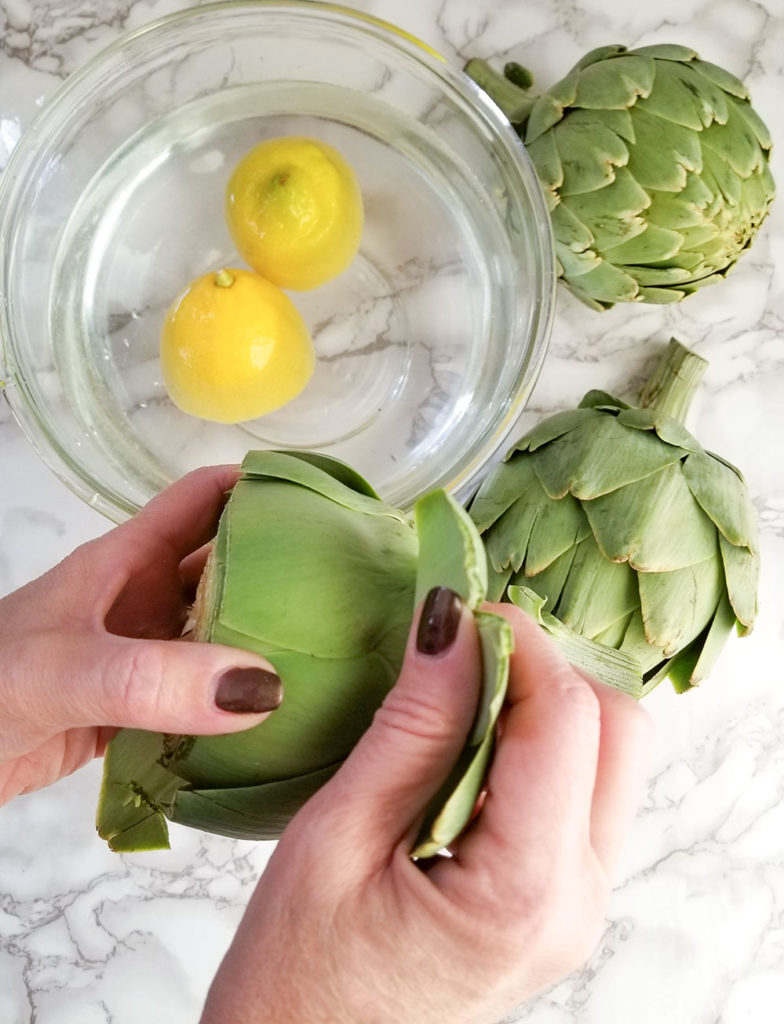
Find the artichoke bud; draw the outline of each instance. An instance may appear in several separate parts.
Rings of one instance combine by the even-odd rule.
[[[416,602],[434,585],[451,586],[477,614],[484,659],[484,677],[475,724],[462,756],[427,814],[412,855],[421,856],[451,842],[471,816],[489,754],[506,682],[511,642],[505,620],[477,611],[488,586],[482,541],[466,512],[441,490],[423,497],[415,508],[415,523],[401,511],[384,503],[361,476],[341,462],[312,453],[250,452],[222,515],[196,597],[194,639],[244,648],[269,659],[282,679],[284,697],[281,707],[255,728],[225,736],[169,736],[124,729],[108,745],[97,818],[99,832],[116,851],[168,847],[167,820],[237,838],[276,839],[302,804],[334,774],[368,726],[400,670]]]
[[[517,64],[507,64],[502,75],[482,59],[470,59],[465,71],[487,92],[513,123],[526,147],[546,195],[551,214],[559,274],[569,290],[591,307],[602,311],[620,301],[675,302],[703,286],[722,279],[751,244],[773,201],[775,189],[770,167],[771,138],[740,80],[681,45],[657,45],[631,50],[615,45],[591,50],[562,80],[538,96],[530,90],[531,75]]]
[[[667,676],[680,693],[706,678],[733,628],[743,635],[751,631],[757,611],[759,548],[755,513],[740,472],[718,456],[706,451],[682,425],[689,401],[708,363],[673,339],[635,408],[601,390],[588,393],[578,408],[549,417],[524,436],[486,478],[468,508],[485,542],[490,571],[489,598],[511,600],[535,616],[563,648],[566,656],[596,676],[640,697]]]

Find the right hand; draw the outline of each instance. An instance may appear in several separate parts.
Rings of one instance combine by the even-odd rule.
[[[409,858],[421,814],[460,750],[474,714],[480,675],[478,640],[472,617],[448,590],[426,609],[418,632],[415,624],[400,677],[370,728],[337,774],[301,810],[279,842],[210,992],[202,1024],[480,1024],[497,1020],[520,1002],[583,963],[598,941],[619,848],[636,812],[647,765],[648,716],[631,697],[585,678],[571,667],[534,622],[511,604],[487,606],[510,621],[515,639],[507,707],[482,809],[448,857],[417,864]]]

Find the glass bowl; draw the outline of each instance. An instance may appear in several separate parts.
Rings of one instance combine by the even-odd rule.
[[[303,448],[331,454],[355,466],[389,502],[408,509],[422,492],[442,485],[461,499],[477,485],[487,463],[504,444],[532,389],[546,350],[553,307],[554,263],[548,213],[530,161],[506,118],[462,72],[402,30],[356,11],[318,2],[250,0],[191,8],[127,34],[70,77],[19,142],[0,182],[0,281],[4,390],[16,417],[37,451],[72,490],[116,522],[125,518],[176,477],[199,465],[240,461],[248,448]],[[356,170],[363,196],[365,221],[359,255],[341,276],[313,291],[290,293],[313,335],[318,366],[304,393],[282,409],[250,422],[226,426],[182,414],[170,401],[161,379],[158,351],[163,314],[190,279],[225,265],[241,266],[223,217],[224,191],[233,166],[262,139],[289,134],[315,136],[335,146]]]

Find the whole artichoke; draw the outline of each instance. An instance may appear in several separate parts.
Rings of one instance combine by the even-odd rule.
[[[276,838],[299,807],[335,772],[367,727],[398,675],[415,606],[433,585],[447,586],[459,593],[470,608],[478,609],[487,591],[486,561],[480,538],[467,513],[441,490],[424,497],[415,506],[415,521],[381,501],[365,480],[342,462],[310,453],[252,452],[243,460],[243,472],[228,501],[196,597],[194,639],[241,647],[267,657],[283,680],[283,705],[257,727],[227,736],[173,736],[122,729],[108,746],[98,810],[98,831],[116,851],[168,847],[167,819],[233,837]],[[484,663],[484,684],[475,727],[456,766],[426,817],[414,853],[420,857],[441,847],[457,835],[470,816],[492,746],[495,723],[505,691],[511,635],[503,618],[476,610]]]
[[[655,45],[632,50],[615,44],[590,51],[561,81],[539,96],[530,93],[531,75],[517,64],[507,64],[503,76],[481,59],[470,59],[465,70],[500,106],[520,134],[545,192],[551,214],[560,276],[572,292],[594,309],[605,309],[620,301],[673,302],[725,276],[753,240],[770,207],[775,191],[769,164],[771,141],[767,128],[752,107],[745,86],[737,78],[681,45]]]
[[[526,607],[567,647],[566,653],[596,675],[641,697],[667,676],[679,692],[705,679],[734,627],[743,635],[751,630],[757,613],[758,545],[755,513],[740,472],[720,457],[704,450],[682,424],[692,393],[707,363],[673,339],[636,408],[601,391],[588,392],[578,408],[551,416],[525,435],[484,481],[468,509],[483,537],[490,565],[489,599],[505,598]]]

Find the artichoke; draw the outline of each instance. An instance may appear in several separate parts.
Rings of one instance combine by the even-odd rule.
[[[441,490],[425,496],[415,505],[414,520],[381,501],[366,481],[342,462],[309,453],[251,452],[223,512],[196,599],[194,639],[243,647],[267,657],[284,682],[282,707],[257,727],[229,736],[194,737],[121,730],[108,746],[97,816],[98,831],[116,851],[168,847],[168,820],[235,837],[263,839],[277,838],[297,809],[335,772],[370,723],[374,713],[397,678],[415,606],[436,584],[451,587],[475,610],[487,593],[486,561],[481,540],[466,512]],[[483,687],[474,727],[457,764],[426,816],[413,855],[426,856],[452,841],[471,815],[492,748],[494,728],[505,691],[512,637],[505,619],[477,610],[484,670]]]
[[[481,59],[470,59],[465,70],[503,110],[521,136],[545,192],[554,231],[559,274],[570,290],[588,305],[601,311],[620,301],[673,302],[725,276],[753,240],[774,199],[774,184],[769,165],[771,141],[767,128],[752,107],[744,84],[735,77],[682,45],[655,45],[632,50],[615,44],[590,51],[561,81],[539,96],[530,94],[531,74],[514,62],[506,65],[503,76]]]
[[[595,675],[640,697],[667,676],[679,693],[705,679],[734,627],[743,636],[752,630],[756,614],[759,567],[757,527],[754,511],[740,472],[718,456],[704,450],[681,423],[707,363],[673,338],[635,408],[602,391],[590,391],[576,409],[550,416],[523,437],[485,479],[468,509],[483,538],[490,566],[489,598],[510,600],[529,610],[565,649],[566,655]]]

